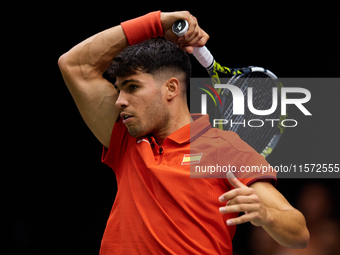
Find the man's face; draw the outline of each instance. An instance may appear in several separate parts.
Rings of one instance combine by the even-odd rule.
[[[121,117],[131,136],[136,137],[140,137],[149,134],[160,134],[166,130],[170,114],[166,105],[166,101],[163,96],[167,88],[151,74],[141,72],[137,72],[137,74],[129,75],[122,77],[117,77],[115,86],[119,91],[119,95],[115,104],[121,111]]]

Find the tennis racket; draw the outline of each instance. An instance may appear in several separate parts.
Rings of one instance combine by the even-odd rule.
[[[228,123],[239,123],[235,125],[227,125],[219,124],[217,128],[236,132],[241,138],[258,152],[266,158],[274,149],[281,137],[284,131],[284,127],[282,123],[287,117],[287,115],[280,115],[280,107],[277,107],[275,111],[268,115],[254,115],[246,106],[243,115],[233,115],[233,99],[232,94],[229,89],[223,88],[216,89],[218,95],[215,95],[215,101],[221,99],[221,105],[216,107],[215,116],[218,119],[223,119]],[[261,67],[230,68],[219,64],[214,58],[206,46],[202,47],[194,47],[193,54],[198,61],[208,72],[211,78],[212,86],[220,83],[219,73],[232,75],[227,84],[236,86],[242,90],[244,98],[248,98],[248,88],[252,88],[253,105],[255,109],[262,110],[271,109],[273,96],[272,89],[277,87],[277,105],[281,105],[281,91],[282,85],[274,73]],[[187,20],[179,20],[173,24],[172,29],[175,34],[180,37],[186,34],[189,27]]]

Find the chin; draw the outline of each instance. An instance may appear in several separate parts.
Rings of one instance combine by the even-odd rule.
[[[147,132],[144,131],[144,132],[141,130],[137,130],[134,128],[127,128],[130,135],[135,138],[146,136],[149,133]]]

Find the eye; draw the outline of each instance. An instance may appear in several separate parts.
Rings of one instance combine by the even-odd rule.
[[[129,85],[129,89],[130,91],[134,91],[139,87],[136,85]]]

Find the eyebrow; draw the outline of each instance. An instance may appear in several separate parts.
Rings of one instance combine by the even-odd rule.
[[[121,89],[126,85],[129,83],[140,83],[138,84],[142,83],[138,80],[134,79],[129,79],[124,81],[120,84],[115,83],[114,85],[115,87]]]

